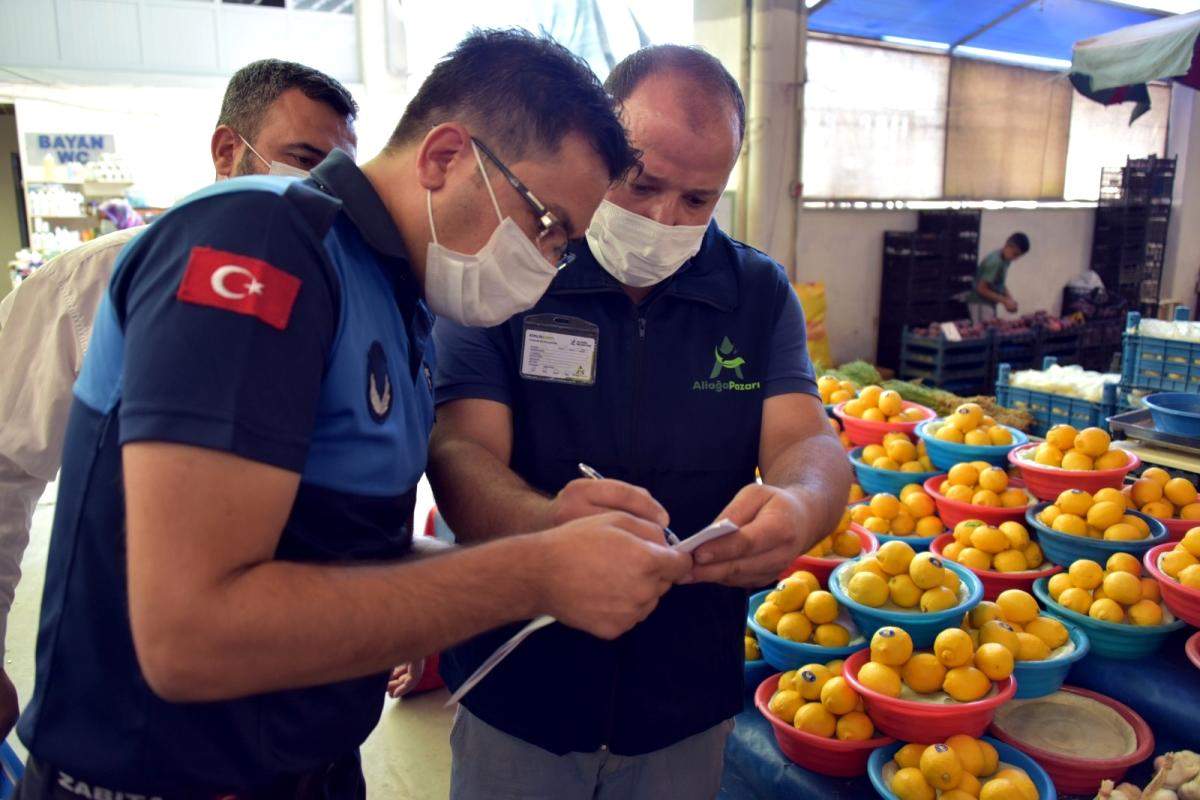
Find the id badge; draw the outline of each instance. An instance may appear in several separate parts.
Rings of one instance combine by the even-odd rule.
[[[523,325],[520,374],[524,378],[529,379],[589,386],[595,384],[595,368],[599,334],[598,325],[576,317],[551,314],[526,316]]]

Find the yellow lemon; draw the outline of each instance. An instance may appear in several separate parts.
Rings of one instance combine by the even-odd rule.
[[[1043,641],[1050,650],[1056,649],[1066,643],[1069,637],[1067,629],[1059,620],[1046,616],[1040,616],[1025,625],[1025,632],[1034,635]]]
[[[861,418],[864,410],[863,404],[856,398],[851,397],[849,393],[843,390],[831,393],[830,402],[835,404],[844,403],[842,407],[844,413],[848,416],[856,418]]]
[[[951,569],[947,568],[943,570],[943,579],[941,585],[957,596],[961,582],[958,574]]]
[[[1057,602],[1064,607],[1077,613],[1086,615],[1092,603],[1092,596],[1090,591],[1073,586],[1063,591],[1057,599]]]
[[[894,439],[885,446],[886,454],[888,457],[901,464],[917,460],[917,452],[916,447],[912,442],[906,439]]]
[[[813,626],[811,622],[801,611],[785,613],[779,620],[775,633],[787,640],[801,643],[808,642],[813,632]]]
[[[1142,593],[1143,600],[1150,600],[1157,604],[1161,601],[1161,590],[1157,581],[1154,578],[1146,577],[1141,579]]]
[[[1182,569],[1179,574],[1177,579],[1180,584],[1191,589],[1200,589],[1200,565],[1191,565]]]
[[[1066,573],[1060,572],[1050,577],[1047,587],[1049,593],[1052,599],[1057,601],[1062,593],[1073,586],[1070,576]]]
[[[1106,528],[1103,533],[1103,539],[1113,541],[1136,541],[1145,538],[1144,534],[1134,526],[1123,523],[1119,523]]]
[[[896,575],[906,573],[910,563],[916,554],[913,548],[905,542],[893,540],[885,543],[880,547],[875,556],[883,570],[890,575]]]
[[[1023,489],[1011,487],[1002,492],[1000,495],[1001,506],[1005,508],[1016,508],[1028,506],[1028,497]]]
[[[958,563],[974,570],[989,570],[991,566],[991,555],[984,551],[974,547],[966,547],[959,552],[958,559]]]
[[[919,743],[909,743],[901,747],[895,754],[893,758],[900,768],[919,767],[920,757],[928,745]]]
[[[947,424],[940,427],[934,435],[937,440],[960,444],[964,443],[964,434],[952,425]]]
[[[819,696],[821,704],[831,713],[840,716],[848,713],[854,709],[858,701],[858,695],[843,677],[834,676],[823,685]]]
[[[947,670],[932,653],[915,653],[903,666],[901,670],[901,676],[903,680],[913,691],[924,694],[933,693],[940,689]]]
[[[912,492],[906,497],[902,501],[909,512],[914,518],[919,519],[927,517],[935,513],[935,505],[931,497],[922,491]]]
[[[1124,572],[1140,578],[1141,574],[1141,565],[1137,558],[1128,553],[1122,552],[1117,552],[1110,556],[1105,565],[1105,569],[1107,573],[1120,572]]]
[[[898,499],[893,495],[886,493],[879,493],[873,495],[869,503],[872,514],[877,517],[888,520],[894,519],[901,509],[901,505]]]
[[[957,667],[970,664],[974,656],[974,647],[970,636],[960,628],[947,628],[939,633],[935,639],[933,651],[939,662],[947,667]]]
[[[1039,607],[1033,596],[1021,589],[1009,589],[1000,593],[995,601],[1008,622],[1014,622],[1022,625],[1038,617]]]
[[[1164,486],[1168,483],[1171,478],[1170,474],[1164,469],[1157,467],[1151,467],[1144,470],[1141,475],[1141,478],[1153,480]]]
[[[994,774],[998,770],[999,758],[996,749],[988,742],[982,739],[977,739],[983,759],[983,767],[980,777]]]
[[[985,525],[974,529],[971,534],[971,546],[986,553],[994,555],[1010,548],[1008,537],[997,528]]]
[[[810,593],[816,591],[820,590],[820,583],[814,574],[807,570],[797,570],[790,574],[785,580],[789,580],[800,581],[804,583],[808,586]]]
[[[838,617],[838,606],[834,596],[825,590],[811,592],[805,602],[804,607],[804,613],[812,623],[819,625],[832,622]]]
[[[1063,513],[1076,515],[1084,518],[1093,503],[1093,497],[1086,491],[1079,489],[1067,489],[1057,497],[1055,504]]]
[[[1003,645],[1015,656],[1019,653],[1019,641],[1013,628],[1009,623],[998,620],[993,620],[980,627],[980,638],[981,644],[996,643]]]
[[[877,560],[873,556],[858,561],[851,570],[851,576],[864,572],[870,572],[886,580],[890,577],[882,568]]]
[[[780,582],[776,589],[777,595],[773,602],[785,613],[796,611],[803,607],[805,601],[810,593],[810,589],[806,581],[796,579],[789,577]]]
[[[818,702],[810,702],[801,706],[794,716],[794,726],[799,730],[826,738],[832,738],[836,731],[837,719]]]
[[[745,643],[744,647],[745,653],[744,657],[746,661],[754,661],[761,660],[761,651],[756,639],[748,636],[745,639]]]
[[[770,602],[764,601],[755,612],[755,621],[768,631],[775,632],[783,612],[774,603]]]
[[[1028,568],[1033,569],[1039,568],[1042,564],[1044,559],[1042,550],[1038,542],[1030,541],[1023,550],[1023,554]]]
[[[991,690],[991,682],[985,674],[974,666],[964,666],[949,669],[943,684],[943,689],[955,700],[961,702],[971,702],[981,699]]]
[[[905,508],[891,521],[891,530],[893,534],[902,536],[911,534],[915,529],[916,525],[916,521]]]
[[[1041,661],[1047,659],[1050,654],[1050,649],[1046,643],[1036,635],[1026,632],[1018,632],[1017,636],[1020,643],[1020,651],[1017,657],[1017,661]]]
[[[1200,526],[1188,530],[1177,545],[1194,557],[1200,558]]]
[[[975,429],[964,434],[964,444],[972,446],[990,446],[992,443],[988,431],[981,429]]]
[[[1055,518],[1051,527],[1055,531],[1074,536],[1086,536],[1088,531],[1086,522],[1082,517],[1072,514],[1063,512]]]
[[[970,545],[970,538],[973,532],[978,528],[987,526],[982,520],[974,519],[967,519],[958,523],[955,527],[953,533],[956,542],[966,545]]]
[[[1052,427],[1047,431],[1045,438],[1046,442],[1063,451],[1070,450],[1073,446],[1078,433],[1072,426],[1064,424],[1060,424]]]
[[[802,698],[796,691],[790,690],[776,691],[769,701],[768,710],[777,717],[787,722],[791,723],[803,702]]]
[[[893,668],[887,665],[872,661],[864,664],[861,668],[857,677],[859,682],[865,687],[880,694],[894,698],[899,697],[901,690],[901,680],[898,672]]]
[[[1020,791],[1011,781],[1004,779],[998,779],[994,778],[981,785],[979,800],[1026,800],[1024,795]]]
[[[979,794],[981,790],[981,783],[975,776],[965,771],[965,764],[964,766],[964,772],[958,787],[956,789],[945,792],[940,795],[940,800],[977,800]]]
[[[989,490],[998,494],[1004,491],[1008,486],[1008,478],[1007,474],[1002,468],[992,466],[983,471],[979,474],[978,483],[979,487],[983,489]]]
[[[883,413],[876,408],[867,408],[862,413],[862,419],[866,421],[877,422],[883,422],[887,419]]]
[[[847,593],[852,600],[870,607],[879,607],[888,601],[889,594],[888,583],[878,576],[870,572],[865,571],[852,576],[846,588]]]
[[[1157,601],[1150,599],[1142,599],[1128,608],[1127,613],[1130,623],[1139,626],[1154,626],[1162,624],[1163,618],[1162,608]]]
[[[952,541],[942,547],[942,557],[947,560],[957,562],[959,555],[964,548],[964,545],[956,541]]]
[[[963,766],[956,752],[946,744],[940,743],[928,747],[923,753],[920,760],[920,769],[927,782],[937,790],[947,791],[953,789],[959,784],[963,770]]]
[[[845,627],[836,623],[826,623],[817,627],[813,634],[813,642],[822,647],[845,647],[850,642],[850,633]]]
[[[1125,606],[1132,605],[1141,599],[1141,582],[1139,578],[1125,571],[1115,571],[1106,575],[1102,582],[1103,589],[1106,596]]]
[[[944,492],[944,496],[948,499],[963,503],[970,504],[975,494],[971,487],[958,485],[952,485]]]
[[[928,515],[917,520],[915,531],[916,535],[924,538],[937,536],[945,530],[943,523],[936,515]]]
[[[902,665],[912,656],[913,646],[911,638],[907,632],[900,628],[892,626],[886,626],[877,630],[872,637],[870,647],[872,661],[890,666],[898,667]]]
[[[885,456],[883,456],[869,463],[873,468],[878,469],[892,471],[898,471],[900,468],[900,464],[892,458]]]
[[[1068,573],[1072,581],[1072,585],[1078,588],[1090,590],[1094,589],[1101,584],[1103,577],[1103,570],[1097,562],[1086,559],[1079,559],[1072,563],[1068,569]]]
[[[790,670],[782,673],[779,680],[777,691],[790,690],[795,691],[794,679],[797,671],[795,670]]]
[[[973,505],[992,508],[1000,508],[1001,504],[999,496],[994,492],[984,489],[980,489],[973,494],[970,503]]]
[[[1003,645],[995,642],[981,644],[974,657],[974,665],[991,680],[998,681],[1003,680],[1011,675],[1014,667],[1014,654]]]
[[[983,754],[977,741],[972,737],[962,734],[957,734],[948,738],[945,744],[954,750],[962,765],[965,774],[977,777],[983,774]]]
[[[1047,506],[1037,515],[1039,520],[1044,524],[1051,527],[1054,521],[1062,512],[1058,506],[1052,504]]]
[[[1103,621],[1116,623],[1123,622],[1125,615],[1123,610],[1117,602],[1108,598],[1104,598],[1094,601],[1089,609],[1088,614],[1092,618]]]
[[[923,487],[917,483],[912,483],[904,485],[900,492],[899,497],[902,502],[906,501],[909,495],[915,492],[923,492]]]
[[[1146,504],[1140,508],[1142,513],[1155,518],[1166,519],[1173,518],[1175,514],[1174,506],[1168,501],[1164,499]]]
[[[1094,493],[1093,498],[1094,503],[1111,502],[1124,509],[1128,508],[1124,495],[1118,489],[1107,487],[1098,490]]]
[[[922,612],[933,613],[953,608],[959,602],[955,592],[944,586],[938,586],[927,590],[921,595],[920,606]]]
[[[912,608],[918,605],[922,591],[908,574],[893,576],[888,582],[888,589],[892,602],[903,608]]]
[[[940,559],[932,553],[923,552],[914,556],[909,564],[908,573],[917,587],[921,589],[929,589],[942,584],[943,576],[945,570]]]
[[[1196,521],[1200,520],[1200,502],[1194,502],[1179,509],[1178,516],[1180,519],[1192,521]]]
[[[1003,613],[1000,607],[993,601],[984,600],[979,602],[967,615],[967,621],[970,627],[976,628],[980,628],[988,622],[995,620],[1004,620]]]
[[[1108,433],[1097,427],[1089,427],[1080,431],[1074,441],[1074,448],[1093,458],[1103,455],[1108,449],[1111,443],[1111,439]]]
[[[823,664],[813,663],[804,666],[797,670],[794,683],[796,689],[804,700],[818,702],[823,685],[834,677],[829,669]]]
[[[860,484],[856,482],[851,484],[848,499],[848,503],[853,503],[863,499],[865,496],[865,492]]]
[[[1107,596],[1104,592],[1102,583],[1101,585],[1092,591],[1092,599],[1093,603],[1096,601],[1107,598]]]
[[[1126,509],[1123,503],[1119,504],[1111,501],[1100,501],[1093,504],[1087,512],[1086,519],[1088,524],[1103,529],[1107,528],[1120,522],[1125,514]]]
[[[935,800],[935,791],[924,778],[919,768],[910,767],[898,770],[891,780],[889,787],[899,800]]]
[[[993,557],[993,567],[996,572],[1018,572],[1028,570],[1028,564],[1024,554],[1018,550],[1007,550],[997,554]]]
[[[1039,796],[1035,785],[1024,770],[1012,766],[1004,769],[997,771],[994,777],[995,780],[1008,781],[1020,794],[1020,798],[1027,800],[1038,800]],[[1014,800],[1020,799],[1014,797]]]
[[[1185,548],[1177,548],[1162,555],[1159,562],[1159,568],[1168,576],[1177,580],[1180,574],[1184,569],[1200,562]]]
[[[1063,455],[1062,451],[1047,442],[1043,442],[1035,450],[1034,458],[1035,462],[1041,465],[1057,467],[1061,465]]]
[[[956,408],[954,413],[951,417],[950,421],[962,430],[972,430],[980,426],[984,416],[984,411],[977,403],[969,402],[961,405]]]
[[[1092,458],[1085,454],[1077,450],[1070,450],[1064,453],[1061,465],[1061,469],[1075,471],[1089,471],[1094,469],[1094,462]]]
[[[1014,521],[1005,521],[999,525],[998,529],[1007,537],[1009,549],[1022,550],[1029,544],[1030,540],[1028,530],[1021,523]]]
[[[856,556],[862,552],[862,541],[857,535],[850,531],[842,531],[835,535],[833,542],[833,552],[842,557],[849,558]]]
[[[872,738],[875,730],[873,724],[867,715],[860,711],[852,711],[837,719],[836,725],[836,739],[847,741],[865,741]]]
[[[844,659],[835,659],[825,663],[825,665],[830,671],[833,676],[841,676],[843,671]]]
[[[969,463],[964,462],[956,464],[948,471],[947,478],[952,486],[957,485],[972,487],[976,486],[978,482],[979,473],[977,469]]]
[[[866,503],[855,506],[851,509],[851,520],[857,524],[863,524],[867,519],[872,517],[870,506]]]
[[[857,397],[864,403],[866,407],[875,408],[878,406],[878,400],[883,391],[882,387],[874,384],[862,387]]]
[[[1115,449],[1111,449],[1106,452],[1094,460],[1094,469],[1101,470],[1117,469],[1125,466],[1128,462],[1128,456],[1123,450]]]
[[[902,410],[903,401],[899,393],[893,390],[886,390],[881,392],[877,399],[877,405],[881,412],[888,416],[893,416],[899,414]]]
[[[1135,504],[1140,508],[1148,504],[1161,500],[1163,497],[1164,485],[1155,480],[1146,478],[1140,478],[1133,483],[1131,490],[1131,496]]]
[[[1006,428],[1002,426],[994,426],[988,429],[988,433],[991,444],[997,446],[1009,445],[1013,443],[1013,437],[1011,432]]]

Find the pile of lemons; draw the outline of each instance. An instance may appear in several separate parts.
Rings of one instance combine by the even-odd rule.
[[[899,498],[889,493],[878,493],[872,496],[869,502],[854,506],[850,510],[851,520],[872,533],[899,536],[929,537],[938,535],[945,531],[945,526],[937,515],[934,500],[917,484],[909,484],[902,488]]]
[[[915,443],[903,432],[893,431],[884,435],[882,444],[870,444],[863,448],[861,459],[864,463],[876,469],[915,473],[935,471],[927,452],[925,442],[921,440]]]
[[[1124,490],[1126,501],[1129,506],[1153,517],[1164,519],[1200,520],[1200,501],[1195,485],[1185,478],[1172,478],[1164,469],[1153,467],[1144,471],[1139,479]]]
[[[910,636],[901,628],[889,626],[881,628],[873,635],[870,646],[870,660],[861,667],[857,677],[862,685],[881,694],[894,698],[900,697],[904,686],[921,696],[943,691],[957,702],[975,702],[986,696],[992,690],[992,682],[1007,679],[1014,669],[1014,657],[1007,648],[999,644],[985,643],[976,648],[970,635],[960,628],[949,628],[939,634],[931,651],[914,652]]]
[[[849,450],[853,449],[854,445],[850,440],[848,435],[844,430],[838,419],[829,416],[829,423],[832,429],[839,439],[844,449]]]
[[[823,664],[815,663],[806,665],[797,670],[785,672],[780,676],[778,687],[768,703],[770,713],[799,730],[822,737],[851,741],[870,740],[874,735],[874,725],[864,711],[862,699],[842,677],[842,660],[836,660]]]
[[[936,744],[905,744],[893,756],[896,770],[889,783],[889,788],[901,800],[989,800],[1039,800],[1037,788],[1027,773],[1018,767],[1002,766],[996,749],[987,741],[960,734]]]
[[[1033,500],[1023,489],[1009,486],[1009,477],[1003,468],[981,461],[955,463],[938,486],[938,492],[949,499],[973,505],[994,508],[1017,508],[1029,505]]]
[[[746,627],[744,635],[745,661],[757,661],[762,659],[762,654],[756,637],[752,629]]]
[[[1012,445],[1013,439],[1011,431],[998,423],[984,412],[978,404],[968,403],[958,406],[954,413],[940,423],[928,426],[935,439],[946,442],[976,446],[989,446]]]
[[[855,384],[846,380],[839,380],[836,376],[826,375],[819,378],[817,382],[818,392],[823,403],[827,405],[836,404],[851,400],[855,396],[856,388]]]
[[[1142,576],[1141,565],[1137,558],[1127,553],[1114,553],[1103,566],[1092,560],[1082,559],[1074,561],[1065,573],[1059,573],[1050,578],[1047,589],[1052,599],[1063,607],[1098,620],[1114,623],[1124,623],[1140,626],[1162,625],[1164,617],[1159,586],[1153,579]]]
[[[782,580],[774,591],[770,592],[755,612],[755,621],[767,630],[789,641],[800,643],[811,643],[824,647],[845,647],[851,638],[849,629],[837,622],[840,609],[834,595],[820,588],[819,580],[810,572],[801,569]]]
[[[1159,567],[1167,576],[1188,588],[1200,590],[1200,526],[1187,531],[1182,539],[1172,550],[1162,554],[1159,558]]]
[[[951,570],[946,568],[938,557],[928,552],[916,553],[910,545],[900,540],[892,540],[881,546],[877,552],[855,563],[844,585],[846,593],[853,600],[866,606],[878,608],[890,602],[901,609],[918,609],[923,612],[934,612],[946,610],[958,604],[959,576]]]
[[[863,488],[857,481],[851,483],[847,501],[847,505],[853,504],[862,500],[867,496]]]
[[[918,407],[903,408],[903,398],[895,390],[885,390],[877,385],[867,385],[860,390],[857,397],[845,401],[842,412],[849,416],[872,422],[913,422],[922,420],[927,415]]]
[[[1059,494],[1055,501],[1038,512],[1038,520],[1053,530],[1067,535],[1114,541],[1134,541],[1146,539],[1150,534],[1150,528],[1145,520],[1128,513],[1128,509],[1121,491],[1113,488],[1102,488],[1093,495],[1082,489],[1068,489]]]
[[[1115,469],[1128,465],[1128,456],[1124,451],[1111,448],[1111,439],[1108,433],[1097,427],[1091,427],[1078,431],[1068,424],[1060,424],[1049,429],[1046,434],[1045,441],[1036,448],[1021,454],[1025,458],[1030,459],[1040,465],[1074,471],[1085,471]]]
[[[999,594],[996,601],[983,601],[966,615],[962,626],[977,647],[996,644],[1008,650],[1015,661],[1041,661],[1050,658],[1053,651],[1065,645],[1069,639],[1069,632],[1060,621],[1043,614],[1035,598],[1024,590],[1010,589]]]
[[[820,558],[826,558],[832,556],[847,558],[859,555],[862,550],[862,543],[858,536],[850,530],[851,518],[851,510],[846,507],[835,529],[832,533],[820,540],[807,551],[804,555]]]
[[[1031,537],[1025,526],[1016,521],[1006,521],[997,526],[991,526],[979,519],[967,519],[956,525],[953,534],[954,540],[943,548],[942,557],[977,571],[1018,572],[1039,569],[1045,561],[1041,548]]]

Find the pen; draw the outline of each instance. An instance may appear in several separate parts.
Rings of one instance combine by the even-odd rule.
[[[603,479],[603,476],[594,469],[582,462],[577,465],[581,474],[590,479],[597,480]],[[680,541],[678,537],[673,533],[669,527],[665,527],[664,530],[668,544],[673,545],[677,545]]]

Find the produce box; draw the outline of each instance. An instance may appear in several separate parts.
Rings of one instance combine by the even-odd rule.
[[[1107,418],[1118,412],[1117,387],[1114,383],[1106,386],[1104,397],[1100,402],[1093,402],[1077,398],[1058,395],[1047,392],[1010,386],[1009,381],[1012,365],[1002,362],[998,367],[995,394],[998,403],[1005,407],[1026,411],[1034,417],[1035,422],[1031,432],[1040,437],[1056,424],[1069,424],[1078,429],[1095,426],[1107,429]],[[1043,363],[1043,369],[1055,363],[1054,357],[1047,357]]]
[[[1200,390],[1200,343],[1162,338],[1147,337],[1138,333],[1141,315],[1132,311],[1127,317],[1126,330],[1123,341],[1122,384],[1128,387],[1167,391],[1195,392]],[[1185,307],[1178,307],[1175,313],[1175,320],[1188,320],[1189,310]]]

